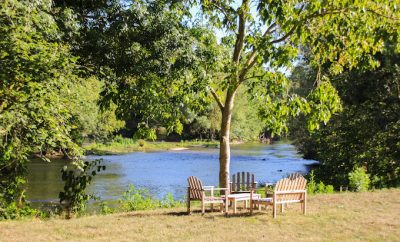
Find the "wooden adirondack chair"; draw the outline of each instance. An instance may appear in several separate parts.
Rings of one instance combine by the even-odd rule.
[[[232,179],[230,183],[230,194],[241,193],[250,193],[252,189],[256,189],[257,185],[257,182],[255,181],[254,174],[247,172],[238,172],[235,174],[233,174]]]
[[[283,213],[284,205],[290,203],[301,203],[301,208],[303,213],[306,214],[306,200],[307,194],[306,185],[307,181],[301,174],[295,173],[286,178],[282,179],[278,181],[274,189],[273,196],[272,198],[253,198],[254,191],[251,192],[250,209],[252,214],[254,205],[258,205],[260,209],[260,205],[273,205],[273,217],[276,218],[276,213],[278,203],[281,205],[281,211]]]
[[[189,188],[188,186],[187,211],[189,215],[190,213],[190,202],[193,201],[201,201],[201,207],[202,215],[204,215],[205,211],[205,204],[211,204],[211,210],[213,210],[213,204],[221,204],[220,208],[222,212],[226,201],[225,197],[218,197],[214,196],[214,191],[217,190],[225,191],[225,195],[227,193],[228,189],[229,188],[216,188],[213,186],[203,186],[201,181],[197,177],[191,176],[188,178]],[[206,195],[206,191],[210,191],[210,195]]]

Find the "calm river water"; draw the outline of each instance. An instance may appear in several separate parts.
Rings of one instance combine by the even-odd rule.
[[[126,191],[129,184],[133,184],[139,188],[146,188],[155,196],[159,198],[171,192],[176,199],[182,199],[186,193],[187,177],[193,175],[198,177],[202,180],[204,185],[218,185],[218,174],[219,170],[218,149],[207,149],[176,151],[148,152],[138,152],[121,155],[103,156],[87,156],[88,159],[103,158],[107,167],[106,171],[99,173],[89,188],[90,191],[101,197],[102,200],[114,200],[120,198],[124,191]],[[259,145],[255,144],[236,145],[232,146],[231,163],[231,173],[242,171],[254,172],[257,182],[274,182],[292,172],[306,173],[309,165],[316,161],[302,159],[293,145],[285,143],[278,143],[271,145]],[[34,160],[28,166],[30,173],[29,177],[27,195],[31,202],[47,202],[57,200],[58,194],[63,186],[60,176],[60,170],[67,162],[63,160],[56,160],[50,163]]]

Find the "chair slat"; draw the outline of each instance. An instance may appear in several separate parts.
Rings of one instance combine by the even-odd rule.
[[[254,188],[255,184],[255,178],[253,173],[247,172],[242,171],[241,172],[237,172],[237,173],[232,175],[231,190],[231,192],[250,192],[251,189]]]
[[[240,191],[240,177],[241,173],[239,173],[241,172],[237,173],[237,182],[236,191]]]
[[[236,189],[236,182],[235,184],[236,180],[235,181],[236,176],[235,173],[232,178],[232,189],[231,187],[232,191],[235,191]]]
[[[245,172],[242,172],[242,176],[241,179],[242,177],[241,184],[240,191],[243,191],[244,190],[245,182]]]
[[[248,171],[246,174],[246,182],[247,180],[246,185],[246,190],[249,191],[250,191],[250,174]]]

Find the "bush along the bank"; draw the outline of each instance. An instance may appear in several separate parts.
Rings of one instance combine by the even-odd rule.
[[[160,200],[152,197],[150,193],[147,189],[139,189],[135,187],[132,183],[128,188],[128,189],[123,195],[119,202],[123,211],[129,211],[146,210],[160,208],[170,208],[182,206],[183,203],[180,201],[176,201],[170,193],[165,196]]]
[[[311,171],[309,175],[309,180],[307,186],[307,192],[308,194],[325,193],[329,194],[334,193],[334,187],[331,185],[325,185],[322,181],[318,182],[315,181],[315,176],[313,171]]]
[[[368,190],[370,186],[370,182],[371,183],[369,175],[367,173],[366,169],[363,167],[358,167],[348,174],[350,190],[358,192],[363,192]]]
[[[59,193],[60,202],[65,209],[67,213],[66,217],[67,219],[71,218],[72,213],[80,213],[84,212],[87,204],[90,199],[99,199],[92,194],[86,194],[85,191],[87,186],[91,183],[94,176],[99,172],[106,169],[106,166],[99,164],[103,161],[100,158],[99,160],[80,162],[78,161],[72,164],[74,168],[69,170],[65,165],[61,171],[62,175],[62,180],[65,182],[64,191]]]

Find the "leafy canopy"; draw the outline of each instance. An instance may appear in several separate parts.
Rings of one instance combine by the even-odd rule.
[[[282,1],[264,0],[252,1],[248,0],[238,1],[221,1],[195,1],[201,8],[207,22],[215,28],[223,30],[224,36],[222,42],[230,43],[231,55],[230,62],[223,68],[226,72],[224,78],[214,78],[210,85],[216,87],[216,92],[221,93],[231,90],[235,90],[242,84],[246,85],[253,97],[263,102],[260,113],[271,130],[277,134],[287,130],[287,122],[290,117],[303,113],[308,114],[308,125],[311,130],[319,127],[319,121],[328,122],[332,114],[340,110],[340,100],[327,75],[322,75],[319,71],[315,78],[315,89],[306,97],[302,98],[288,92],[291,85],[286,74],[292,70],[292,66],[299,57],[306,56],[311,65],[317,67],[328,65],[329,72],[333,74],[341,73],[345,68],[366,67],[376,67],[380,64],[371,55],[384,48],[384,38],[392,38],[393,33],[399,34],[400,13],[397,7],[398,1],[345,0],[331,1]],[[225,97],[219,97],[221,105]]]

